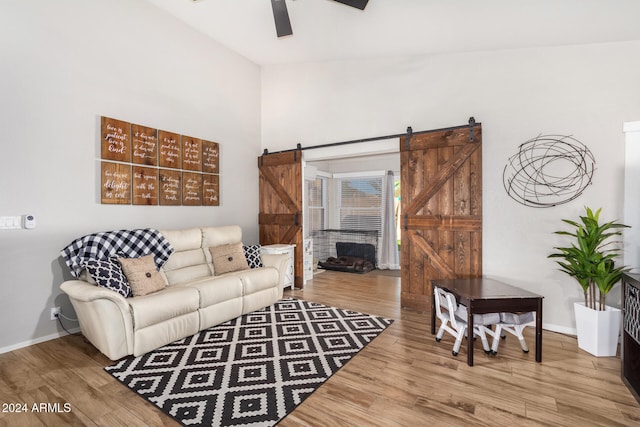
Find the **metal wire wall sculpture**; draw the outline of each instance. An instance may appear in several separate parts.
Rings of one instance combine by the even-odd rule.
[[[571,136],[553,135],[541,135],[520,145],[518,152],[509,158],[503,172],[503,185],[509,196],[518,202],[526,206],[541,208],[550,207],[566,203],[580,196],[591,182],[595,168],[595,160],[589,149],[582,143]]]

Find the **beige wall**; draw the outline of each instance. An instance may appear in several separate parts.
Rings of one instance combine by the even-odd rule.
[[[68,272],[60,264],[59,251],[76,237],[92,232],[135,227],[180,228],[201,225],[241,224],[248,242],[257,241],[257,176],[256,159],[260,152],[260,71],[259,67],[187,27],[174,18],[141,0],[48,0],[0,2],[0,160],[0,215],[34,214],[38,223],[35,230],[0,230],[0,323],[4,325],[0,338],[0,352],[58,335],[61,330],[50,318],[50,309],[54,304],[73,316],[68,300],[58,289]],[[99,116],[106,116],[219,142],[221,146],[221,207],[148,207],[103,205],[99,203]]]

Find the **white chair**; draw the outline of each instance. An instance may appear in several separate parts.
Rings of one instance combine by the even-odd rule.
[[[453,347],[452,354],[457,357],[461,346],[462,340],[466,335],[468,326],[467,317],[467,307],[457,303],[454,295],[438,287],[434,287],[436,316],[442,322],[436,336],[436,341],[440,342],[443,336],[445,331],[451,334],[456,339]],[[474,321],[474,327],[473,336],[480,336],[484,350],[487,354],[491,352],[486,334],[493,336],[495,342],[495,332],[485,326],[501,322],[499,313],[492,313],[490,314],[475,314],[473,319]]]
[[[500,313],[500,322],[496,324],[496,328],[493,336],[493,340],[491,349],[493,354],[497,353],[500,338],[504,339],[506,336],[501,332],[503,331],[508,332],[516,336],[520,343],[523,352],[528,353],[529,351],[528,347],[523,335],[523,330],[528,326],[535,326],[535,311],[531,312],[517,313]]]

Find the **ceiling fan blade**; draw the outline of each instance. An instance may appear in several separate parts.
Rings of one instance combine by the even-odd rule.
[[[334,0],[334,1],[356,8],[362,10],[364,10],[368,2],[368,0]]]
[[[271,0],[273,12],[277,35],[279,37],[287,36],[293,34],[288,12],[285,0]]]

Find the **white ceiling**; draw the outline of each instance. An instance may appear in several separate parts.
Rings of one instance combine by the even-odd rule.
[[[636,0],[370,0],[364,12],[331,0],[286,0],[294,34],[280,39],[276,36],[270,0],[145,0],[174,15],[196,29],[258,64],[270,64],[398,56],[422,55],[426,54],[623,41],[640,39],[640,1]]]

